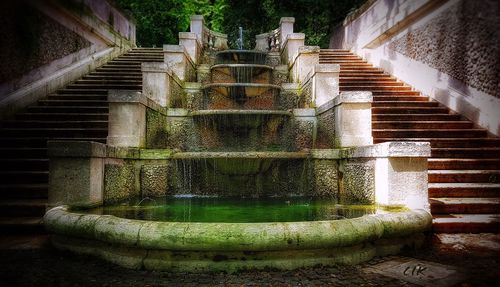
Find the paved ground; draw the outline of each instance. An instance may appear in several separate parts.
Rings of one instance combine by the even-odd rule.
[[[19,237],[0,237],[0,286],[146,286],[385,286],[418,286],[411,283],[383,275],[384,272],[372,272],[374,268],[387,265],[388,261],[404,260],[414,258],[453,266],[461,270],[460,274],[467,278],[455,286],[496,286],[500,280],[500,234],[481,234],[479,235],[443,235],[430,237],[425,249],[400,256],[377,258],[358,266],[318,267],[284,272],[272,271],[246,272],[235,274],[174,274],[166,272],[156,272],[128,270],[91,257],[77,256],[52,249],[45,236],[33,238]],[[433,287],[441,286],[432,283]]]

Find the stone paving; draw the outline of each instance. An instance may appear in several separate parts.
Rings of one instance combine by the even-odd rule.
[[[388,286],[495,286],[500,278],[500,265],[498,261],[500,253],[500,235],[493,234],[463,235],[448,235],[430,236],[425,248],[417,252],[406,253],[401,255],[374,259],[361,265],[353,266],[320,267],[286,271],[250,271],[233,274],[218,273],[214,274],[193,274],[128,270],[91,257],[77,256],[52,249],[48,243],[46,236],[34,238],[4,237],[0,239],[0,286],[157,286]],[[433,282],[418,280],[418,276],[422,274],[433,277],[451,274],[447,281],[439,280]],[[409,280],[410,270],[397,264],[412,262],[412,266],[426,266],[423,272],[420,267],[412,271],[416,277]],[[432,273],[438,268],[442,273]],[[453,273],[456,269],[460,273]]]

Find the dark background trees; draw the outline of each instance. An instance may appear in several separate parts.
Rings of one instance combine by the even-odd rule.
[[[200,14],[205,16],[206,24],[210,29],[229,34],[230,47],[236,47],[236,41],[238,33],[238,27],[242,26],[244,30],[245,48],[250,49],[254,47],[255,35],[266,32],[278,27],[280,18],[287,16],[295,17],[295,31],[306,33],[306,44],[327,47],[331,29],[342,21],[348,13],[363,4],[366,0],[114,0],[117,4],[127,11],[137,20],[137,41],[140,46],[160,46],[164,44],[177,44],[178,31],[188,31],[190,15]]]

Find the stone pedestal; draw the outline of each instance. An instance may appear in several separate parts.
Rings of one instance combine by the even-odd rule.
[[[204,24],[204,17],[201,15],[192,15],[190,19],[190,31],[194,33],[199,41],[201,42],[202,41],[202,37]]]
[[[196,82],[185,82],[184,85],[184,91],[186,95],[186,105],[187,109],[195,110],[202,109],[203,91],[202,87],[202,83]]]
[[[293,34],[288,34],[288,36],[283,45],[285,46],[282,48],[281,57],[281,62],[284,64],[292,65],[294,61],[294,58],[297,56],[299,48],[300,47],[304,46],[305,37],[305,33],[291,33]]]
[[[201,53],[200,48],[198,44],[197,37],[196,33],[190,32],[179,32],[179,45],[183,46],[191,59],[195,64],[198,63],[199,59],[200,51]]]
[[[372,130],[371,111],[372,93],[365,91],[354,91],[352,92],[342,92],[339,96],[334,99],[335,129],[335,147],[347,147],[371,145],[373,143]]]
[[[316,107],[319,107],[323,105],[332,100],[339,95],[339,79],[340,65],[336,64],[316,64],[313,68],[313,81],[312,85],[313,95],[313,100]]]
[[[269,49],[269,45],[268,40],[269,34],[267,33],[262,33],[264,34],[260,34],[256,35],[256,43],[255,50],[259,51],[263,51],[267,52]]]
[[[300,46],[297,51],[297,55],[294,59],[294,62],[292,68],[292,79],[294,82],[305,83],[306,80],[310,78],[313,72],[313,68],[319,63],[319,58],[320,46]]]
[[[109,116],[107,144],[111,146],[132,147],[142,147],[145,145],[146,123],[146,114],[147,98],[139,92],[135,91],[119,90],[110,90],[108,95],[109,109]]]
[[[169,74],[171,73],[167,64],[158,62],[146,62],[141,64],[142,78],[143,78],[142,89],[143,95],[144,95],[158,104],[163,107],[168,107],[170,100],[170,83]]]
[[[48,141],[48,155],[50,159],[49,170],[49,184],[48,203],[49,207],[64,205],[68,205],[78,207],[89,207],[102,205],[103,197],[104,159],[106,156],[106,145],[101,143],[84,141]]]
[[[428,193],[427,159],[431,154],[430,144],[423,142],[387,142],[379,144],[344,150],[341,157],[345,158],[341,163],[340,171],[342,172],[341,190],[340,194],[355,202],[374,203],[384,205],[404,206],[413,209],[423,209],[429,212]]]
[[[210,83],[211,79],[210,78],[210,65],[208,64],[201,64],[197,66],[197,82],[199,82],[205,84]]]
[[[293,24],[294,26],[295,18],[293,17],[282,17],[280,20],[280,49],[283,49],[286,40],[288,36],[288,35],[293,33],[294,29]]]
[[[180,80],[185,81],[188,72],[186,68],[187,63],[186,62],[185,50],[184,46],[178,45],[164,45],[163,47],[164,59],[164,63],[171,69],[173,73],[175,73]]]
[[[306,108],[302,109],[293,109],[294,125],[295,131],[295,143],[298,150],[303,150],[310,149],[314,147],[314,143],[316,136],[316,132],[317,122],[315,109]]]

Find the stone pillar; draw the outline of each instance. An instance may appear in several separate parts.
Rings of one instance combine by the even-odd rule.
[[[285,41],[287,40],[288,35],[293,33],[294,29],[293,24],[294,26],[295,18],[293,17],[282,17],[280,20],[280,49],[284,48]]]
[[[304,46],[305,36],[305,34],[301,33],[291,33],[293,34],[289,34],[285,41],[284,46],[281,52],[281,56],[282,62],[283,64],[287,64],[290,66],[292,65],[300,47]]]
[[[428,176],[427,159],[431,154],[430,142],[386,142],[377,145],[381,151],[382,155],[376,159],[375,166],[375,200],[377,204],[386,205],[401,205],[413,209],[423,209],[430,212],[430,208],[428,200]]]
[[[146,62],[141,64],[142,78],[143,78],[142,89],[143,95],[144,95],[158,104],[163,107],[168,107],[170,100],[170,77],[169,73],[171,72],[167,64],[158,62]]]
[[[185,82],[184,85],[184,90],[186,94],[186,105],[187,109],[196,110],[202,109],[203,91],[202,87],[202,83],[196,82]]]
[[[316,136],[317,121],[315,109],[305,108],[303,109],[293,109],[295,140],[296,149],[300,150],[313,149]]]
[[[211,79],[210,78],[210,65],[208,64],[201,64],[197,66],[197,81],[204,84],[210,83]]]
[[[305,83],[306,80],[312,75],[313,69],[315,65],[319,64],[319,58],[320,46],[300,46],[297,51],[297,55],[294,59],[292,70],[292,77],[294,82]]]
[[[190,31],[196,35],[197,38],[201,43],[202,39],[204,24],[204,17],[201,15],[192,15],[190,19]]]
[[[339,95],[339,79],[340,65],[336,64],[316,64],[313,68],[313,81],[312,85],[313,95],[313,100],[317,108],[332,100]]]
[[[145,145],[146,123],[146,114],[147,98],[139,92],[135,91],[119,90],[110,90],[108,95],[109,109],[109,118],[107,144],[111,146],[130,147],[142,147]]]
[[[101,143],[85,141],[48,141],[48,155],[50,159],[49,166],[49,183],[48,206],[53,207],[63,205],[68,205],[78,207],[88,207],[102,205],[103,200],[104,178],[104,159],[106,156],[106,145]]]
[[[179,32],[179,45],[183,46],[191,59],[195,64],[199,61],[198,57],[200,52],[199,49],[196,34],[191,32]]]
[[[367,91],[354,91],[352,92],[342,92],[339,96],[334,99],[335,129],[335,147],[348,147],[369,145],[373,144],[372,130],[371,111],[372,93]]]
[[[172,71],[172,72],[176,74],[180,80],[184,81],[186,76],[186,68],[185,49],[182,45],[164,45],[163,48],[164,58],[164,62]]]
[[[256,35],[256,43],[255,50],[259,51],[263,51],[267,52],[269,49],[269,45],[268,40],[269,34],[267,33],[262,33],[264,34],[260,34]]]

